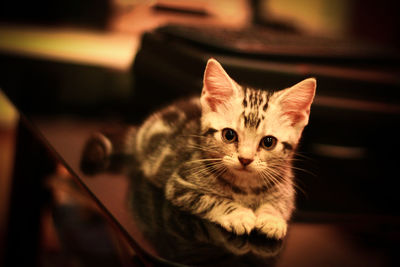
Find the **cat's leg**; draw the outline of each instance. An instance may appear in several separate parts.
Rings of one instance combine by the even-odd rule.
[[[214,207],[207,213],[202,215],[203,217],[213,222],[220,224],[224,228],[229,231],[233,232],[239,235],[244,234],[248,234],[254,229],[256,217],[254,213],[251,209],[245,207],[231,200],[227,199],[222,199],[208,195],[200,196],[198,195],[197,197],[203,198],[206,205],[213,205]],[[200,209],[198,212],[202,212]]]
[[[287,221],[282,213],[277,208],[270,204],[263,204],[255,211],[256,217],[255,228],[266,235],[271,238],[280,239],[284,238],[286,234],[287,230]]]
[[[83,148],[80,165],[82,171],[86,174],[94,174],[105,171],[121,172],[124,168],[127,158],[131,157],[133,152],[133,142],[136,131],[136,127],[132,126],[128,126],[124,127],[117,127],[108,129],[94,133],[88,138]]]
[[[241,205],[233,200],[201,191],[193,184],[174,174],[172,178],[168,180],[166,187],[166,197],[176,206],[184,210],[218,224],[229,231],[239,235],[248,234],[253,230],[255,224],[256,216],[252,210]]]

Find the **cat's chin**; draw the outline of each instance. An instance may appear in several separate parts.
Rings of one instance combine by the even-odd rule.
[[[230,168],[228,169],[228,173],[224,176],[229,182],[241,188],[255,188],[260,187],[260,178],[256,171],[251,169],[252,168],[245,168],[241,167],[243,168]]]
[[[236,173],[237,172],[239,172],[244,173],[242,172],[247,173],[251,173],[252,171],[247,168],[235,168]]]
[[[255,173],[249,168],[239,167],[233,167],[229,170],[233,173],[231,174],[237,175],[241,175],[239,176],[246,175],[251,175]]]

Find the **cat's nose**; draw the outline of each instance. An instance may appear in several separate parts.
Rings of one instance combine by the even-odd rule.
[[[253,160],[253,159],[244,158],[240,157],[238,157],[239,160],[242,165],[245,166],[249,165]]]

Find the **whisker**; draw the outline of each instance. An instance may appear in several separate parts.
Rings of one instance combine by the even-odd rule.
[[[216,146],[202,146],[198,145],[188,144],[187,146],[190,148],[192,148],[204,151],[211,152],[215,152],[215,149],[219,148]]]
[[[275,168],[284,167],[282,166],[271,166],[267,167],[267,170],[271,173],[277,176],[278,177],[282,176],[282,173],[278,170]]]
[[[267,180],[268,181],[269,181],[272,187],[278,185],[279,183],[279,182],[271,173],[267,172],[264,173]]]
[[[226,170],[223,166],[216,166],[218,167],[214,167],[207,169],[201,169],[194,173],[194,175],[199,175],[197,174],[206,175],[210,175],[210,173],[217,177],[218,177],[223,174]]]
[[[217,169],[216,167],[214,175],[217,177],[219,177],[227,171],[227,169],[225,165],[221,164],[220,166],[217,166]]]
[[[217,165],[215,166],[199,166],[195,168],[192,168],[189,170],[191,174],[206,173],[207,171],[212,172],[219,166]]]
[[[280,182],[279,181],[275,176],[273,172],[272,171],[271,173],[269,168],[265,168],[267,169],[264,169],[262,173],[263,173],[264,178],[272,184],[272,186],[276,185]]]
[[[317,175],[309,170],[293,166],[291,168],[294,170],[304,172],[302,173],[306,173],[312,176],[316,177]]]
[[[281,169],[282,168],[287,168],[290,166],[284,165],[280,165],[276,164],[271,167],[271,166],[267,168],[264,174],[270,179],[273,180],[273,184],[277,184],[278,182],[278,180],[285,181],[285,180],[291,182],[292,184],[296,189],[298,191],[302,193],[303,193],[303,195],[307,196],[307,194],[301,186],[296,183],[293,179],[291,179],[276,169],[275,168]]]
[[[277,160],[273,161],[272,162],[272,167],[274,168],[278,168],[278,169],[286,167],[287,169],[290,165],[290,168],[293,170],[297,170],[308,174],[314,176],[316,176],[317,175],[309,170],[303,168],[297,167],[291,164],[289,164],[283,161]]]
[[[302,160],[313,161],[313,157],[312,159],[311,157],[306,155],[305,153],[299,152],[298,151],[294,153],[294,157],[298,159],[298,160]]]
[[[263,171],[257,171],[258,174],[262,177],[264,182],[265,182],[268,189],[273,187],[273,184],[272,183],[266,174],[265,175]]]
[[[213,173],[217,172],[222,168],[226,168],[225,166],[220,159],[218,160],[206,161],[209,159],[201,159],[197,162],[200,163],[204,163],[206,164],[201,164],[193,167],[188,170],[189,171],[190,171],[192,175],[205,174],[209,174],[206,172],[210,172]]]
[[[195,171],[191,172],[191,175],[196,175],[194,176],[201,175],[206,175],[208,174],[207,170],[203,169],[202,169]]]
[[[296,191],[300,192],[305,196],[307,197],[308,196],[304,189],[294,181],[293,181],[292,185],[293,183],[293,185],[296,189]]]
[[[202,159],[199,159],[187,161],[187,163],[203,162],[208,162],[221,161],[221,158],[206,158]]]
[[[201,138],[205,138],[203,139],[207,138],[208,138],[208,137],[201,135],[190,134],[188,135],[179,135],[182,137],[190,137]]]
[[[210,146],[212,145],[206,146],[205,146],[197,144],[188,144],[187,146],[192,148],[203,149],[209,149],[211,150],[212,148],[216,148],[216,146]]]

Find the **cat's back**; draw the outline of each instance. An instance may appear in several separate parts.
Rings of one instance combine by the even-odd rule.
[[[199,98],[197,97],[178,101],[164,108],[153,114],[148,118],[144,122],[139,128],[136,135],[134,145],[135,154],[141,166],[142,170],[147,177],[163,177],[173,170],[187,152],[187,140],[192,136],[199,135],[200,130],[201,107]]]

